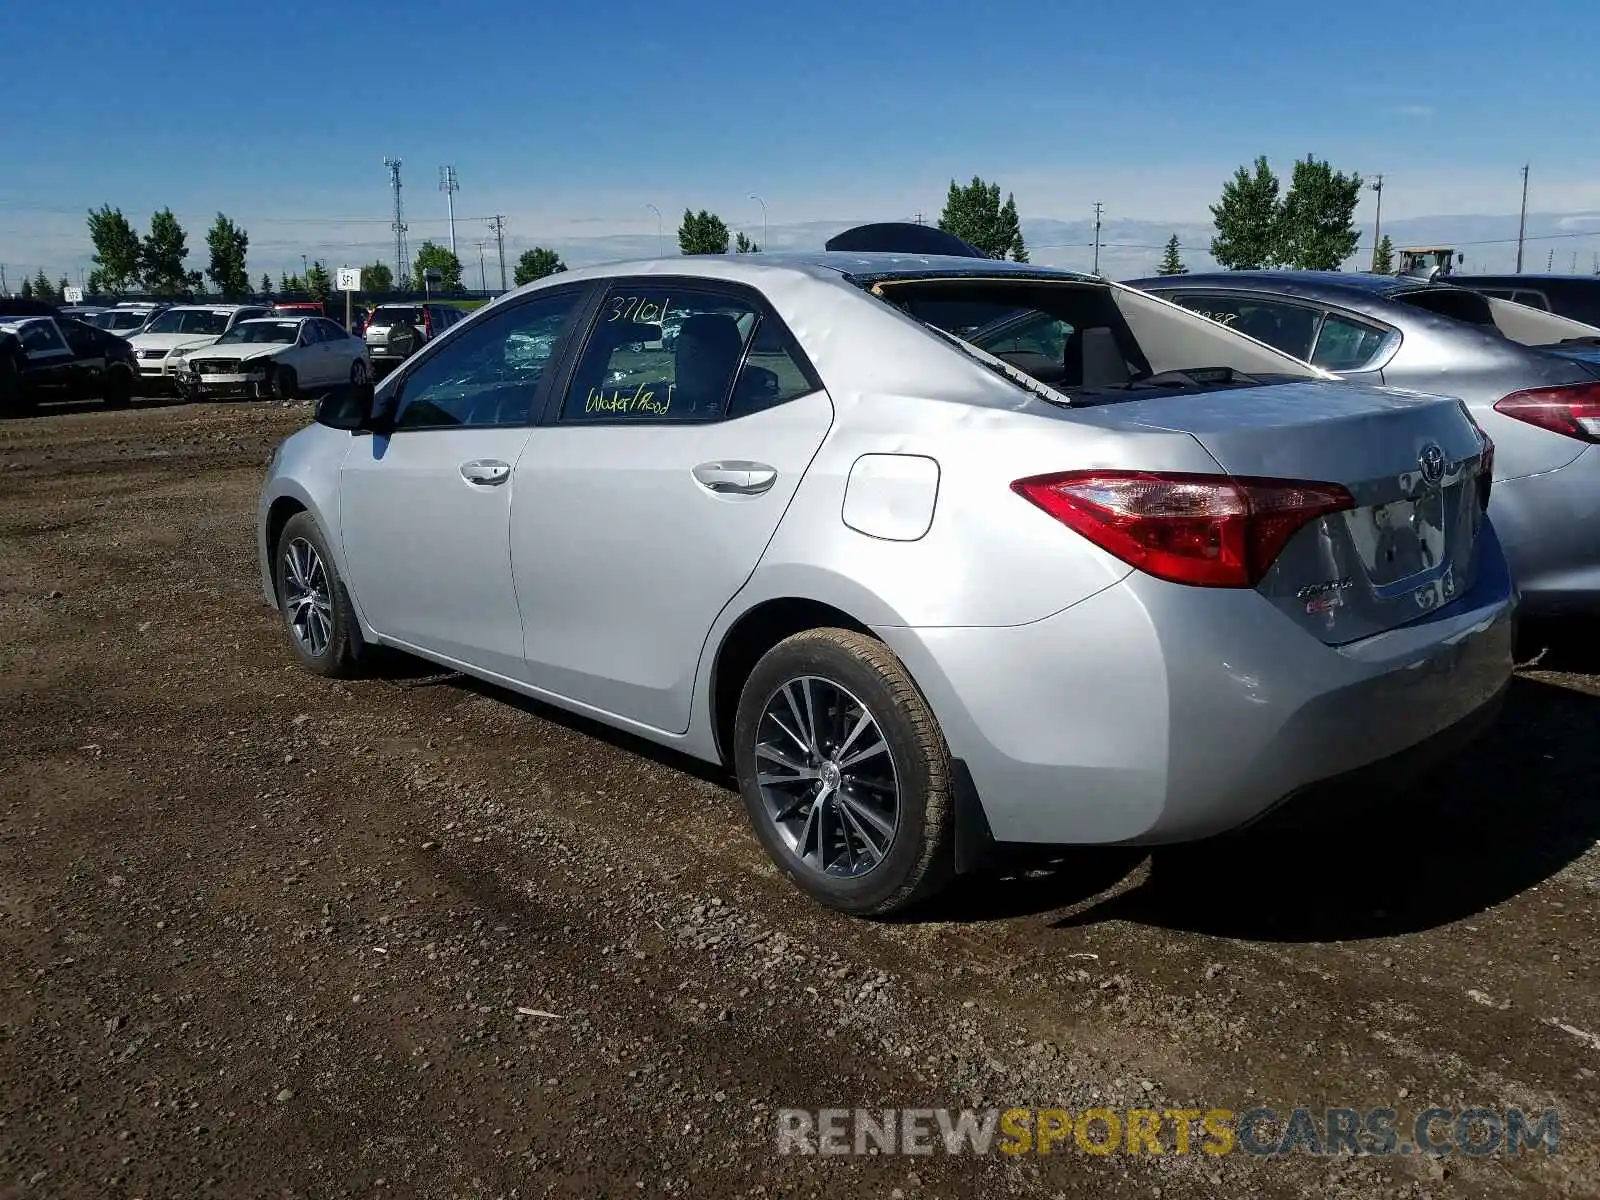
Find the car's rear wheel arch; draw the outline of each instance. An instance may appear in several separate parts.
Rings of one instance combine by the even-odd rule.
[[[757,663],[773,647],[794,634],[818,628],[841,628],[874,637],[864,623],[835,606],[812,600],[792,597],[765,601],[741,616],[725,634],[712,665],[710,685],[713,727],[719,759],[727,766],[733,764],[733,732],[741,691]]]

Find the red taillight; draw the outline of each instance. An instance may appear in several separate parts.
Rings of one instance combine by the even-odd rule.
[[[1600,443],[1600,382],[1523,390],[1507,395],[1495,404],[1494,409],[1501,414],[1521,420],[1559,434],[1591,443]]]
[[[431,311],[424,309],[424,320],[423,325],[425,336],[431,340],[433,333],[433,325],[431,315]]]
[[[1188,474],[1087,470],[1027,478],[1012,483],[1013,490],[1097,545],[1148,574],[1177,583],[1210,587],[1251,587],[1259,582],[1294,534],[1317,517],[1355,507],[1351,494],[1340,485],[1284,480]]]

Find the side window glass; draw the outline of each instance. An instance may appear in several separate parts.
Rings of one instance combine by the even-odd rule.
[[[1358,371],[1366,367],[1376,356],[1384,341],[1383,330],[1330,313],[1324,320],[1311,359],[1312,364],[1334,372]]]
[[[1211,296],[1188,294],[1177,294],[1169,296],[1175,303],[1252,337],[1303,361],[1309,360],[1316,334],[1320,315],[1316,310],[1295,305],[1245,296]]]
[[[577,367],[561,413],[561,421],[648,423],[714,420],[724,415],[760,313],[748,302],[707,292],[679,291],[663,286],[622,284],[612,288],[603,302],[594,328]]]
[[[304,321],[301,326],[301,340],[306,346],[315,345],[323,339],[317,321]]]
[[[395,426],[398,430],[527,424],[531,419],[532,405],[547,368],[555,356],[583,291],[544,295],[502,311],[439,349],[402,380]]]
[[[774,407],[818,390],[815,380],[802,365],[790,335],[774,317],[758,316],[743,365],[736,380],[727,415],[730,419]]]
[[[1008,354],[1027,354],[1043,356],[1058,364],[1064,362],[1067,343],[1075,331],[1071,325],[1054,315],[1036,310],[1031,315],[1007,322],[985,334],[975,333],[972,339],[980,348],[997,356]]]

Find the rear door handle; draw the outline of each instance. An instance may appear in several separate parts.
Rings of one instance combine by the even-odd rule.
[[[770,489],[776,481],[778,473],[775,469],[763,463],[740,460],[731,460],[701,464],[693,469],[694,478],[708,490],[719,494],[758,495]]]
[[[480,486],[494,486],[505,483],[510,476],[511,466],[503,461],[494,460],[475,460],[461,465],[460,470],[461,475],[468,483]]]

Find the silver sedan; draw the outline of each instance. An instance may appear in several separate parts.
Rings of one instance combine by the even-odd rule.
[[[1461,741],[1490,719],[1510,675],[1514,591],[1487,508],[1490,447],[1461,404],[1346,383],[1178,307],[1095,278],[1012,263],[841,253],[690,258],[576,270],[511,292],[431,343],[379,387],[340,389],[275,453],[258,508],[262,586],[300,663],[323,676],[354,673],[374,646],[396,647],[733,770],[758,838],[780,868],[820,902],[858,915],[892,912],[924,897],[1001,845],[1188,842],[1250,823],[1292,796],[1312,804]],[[1038,348],[994,356],[939,328],[954,314],[964,327],[1012,314],[1039,320]]]
[[[1232,272],[1146,279],[1133,283],[1350,379],[1461,397],[1497,447],[1492,514],[1530,613],[1600,612],[1600,329],[1453,286],[1385,276],[1323,272]]]

